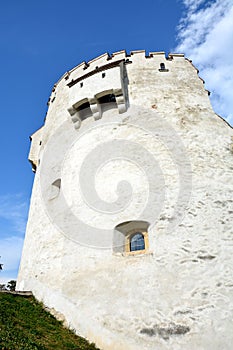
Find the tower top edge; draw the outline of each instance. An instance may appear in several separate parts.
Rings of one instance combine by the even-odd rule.
[[[93,69],[97,67],[100,67],[108,63],[123,59],[128,59],[134,56],[138,58],[145,59],[157,58],[159,56],[164,59],[168,59],[171,60],[179,58],[184,58],[184,53],[169,53],[166,57],[165,51],[152,51],[147,55],[145,50],[134,50],[129,53],[125,50],[120,50],[110,54],[106,52],[88,61],[84,61],[79,64],[63,74],[59,80],[53,85],[55,89],[59,83],[64,79],[69,80],[71,73],[80,73],[80,75],[84,74]]]

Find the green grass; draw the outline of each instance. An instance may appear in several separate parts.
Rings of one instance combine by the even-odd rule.
[[[21,296],[9,294],[0,293],[0,350],[45,350],[49,349],[66,350],[92,350],[97,349],[94,344],[90,344],[84,339],[75,335],[73,332],[63,327],[62,323],[56,320],[49,312],[45,311],[42,304],[36,301],[34,297],[30,297],[26,298]]]

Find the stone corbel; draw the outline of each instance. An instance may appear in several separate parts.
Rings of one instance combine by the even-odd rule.
[[[93,98],[92,98],[90,99],[89,100],[90,106],[93,116],[95,120],[101,119],[101,112],[99,106],[97,102],[97,99]]]
[[[123,94],[121,89],[114,89],[113,92],[115,96],[118,109],[119,113],[119,114],[123,113],[127,110],[125,98]]]
[[[81,125],[81,119],[80,119],[78,111],[73,107],[70,107],[68,110],[69,113],[71,117],[72,123],[73,121],[74,127],[75,129],[79,129]]]

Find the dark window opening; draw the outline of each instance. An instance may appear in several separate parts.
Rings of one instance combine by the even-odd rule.
[[[107,94],[109,95],[105,95],[99,98],[99,103],[101,104],[105,103],[109,103],[116,102],[116,99],[114,94]]]
[[[80,85],[81,89],[83,86],[83,82],[81,82]]]
[[[84,120],[89,117],[92,116],[92,112],[90,107],[90,103],[88,102],[86,102],[84,103],[77,108],[78,113],[81,120]]]
[[[102,78],[105,78],[106,74],[107,73],[102,73]]]
[[[161,70],[165,70],[165,64],[164,63],[160,63],[160,68]]]
[[[130,239],[130,251],[146,250],[145,249],[145,244],[144,235],[140,232],[136,232]]]
[[[114,94],[108,94],[98,98],[98,101],[101,106],[102,113],[103,112],[113,108],[117,108],[117,106],[116,99]]]
[[[162,72],[167,72],[170,71],[166,68],[164,63],[160,63],[160,67],[159,71]]]

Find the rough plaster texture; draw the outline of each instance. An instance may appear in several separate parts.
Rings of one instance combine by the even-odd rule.
[[[213,112],[206,90],[193,65],[181,55],[171,55],[166,59],[164,53],[153,53],[146,59],[143,51],[133,52],[129,57],[122,51],[110,57],[106,54],[87,63],[83,63],[64,75],[54,87],[50,100],[46,121],[37,138],[32,138],[33,162],[37,167],[33,189],[26,236],[17,285],[18,290],[31,290],[34,295],[66,320],[66,324],[105,350],[174,349],[205,350],[232,349],[233,287],[233,232],[232,228],[233,210],[233,129]],[[90,153],[96,151],[96,157],[102,159],[98,149],[103,143],[110,145],[116,140],[122,142],[126,149],[126,157],[111,157],[112,148],[105,149],[110,161],[102,163],[95,173],[95,189],[102,201],[111,204],[120,196],[127,202],[127,206],[111,215],[105,210],[98,211],[83,198],[82,187],[78,182],[83,163]],[[122,222],[139,219],[147,221],[151,224],[148,229],[149,249],[146,253],[133,256],[122,253],[116,253],[113,246],[115,226]],[[121,93],[121,101],[117,106],[102,113],[98,102],[92,116],[82,121],[76,130],[71,111],[83,99],[91,101],[104,91]],[[98,248],[89,247],[87,240],[82,235],[82,227],[75,227],[70,213],[60,222],[63,207],[59,201],[63,194],[70,212],[91,227],[107,229],[111,239],[100,236],[96,243]],[[161,124],[163,129],[171,128],[176,139],[170,143],[174,149],[181,141],[184,146],[183,160],[174,156],[160,134],[156,135],[152,130]],[[122,189],[117,195],[117,185],[122,179],[130,183],[132,192],[130,202]],[[104,70],[106,77],[102,77],[103,71],[92,72],[97,68],[118,60],[130,60],[125,64]],[[181,186],[183,197],[190,189],[191,178],[191,192],[178,214],[176,208]],[[136,157],[134,150],[128,147],[128,142],[135,142],[139,148],[149,151],[145,157]],[[154,157],[158,166],[154,184],[148,183],[148,177],[154,170],[148,162]],[[46,152],[53,135],[58,136],[59,144],[53,144],[52,153],[54,157],[46,159]],[[92,73],[69,88],[66,84],[88,73]],[[155,196],[147,211],[141,215],[151,193]],[[161,63],[165,63],[166,71],[159,71]],[[92,168],[92,163],[85,168],[88,175]],[[156,200],[156,194],[161,192],[165,195]],[[66,152],[62,157],[62,166],[59,158],[65,148]],[[180,180],[189,182],[186,188]],[[119,104],[125,106],[126,110],[119,109]],[[182,177],[182,169],[189,173]],[[99,119],[95,120],[95,113],[99,113]],[[100,249],[102,242],[106,249]]]

